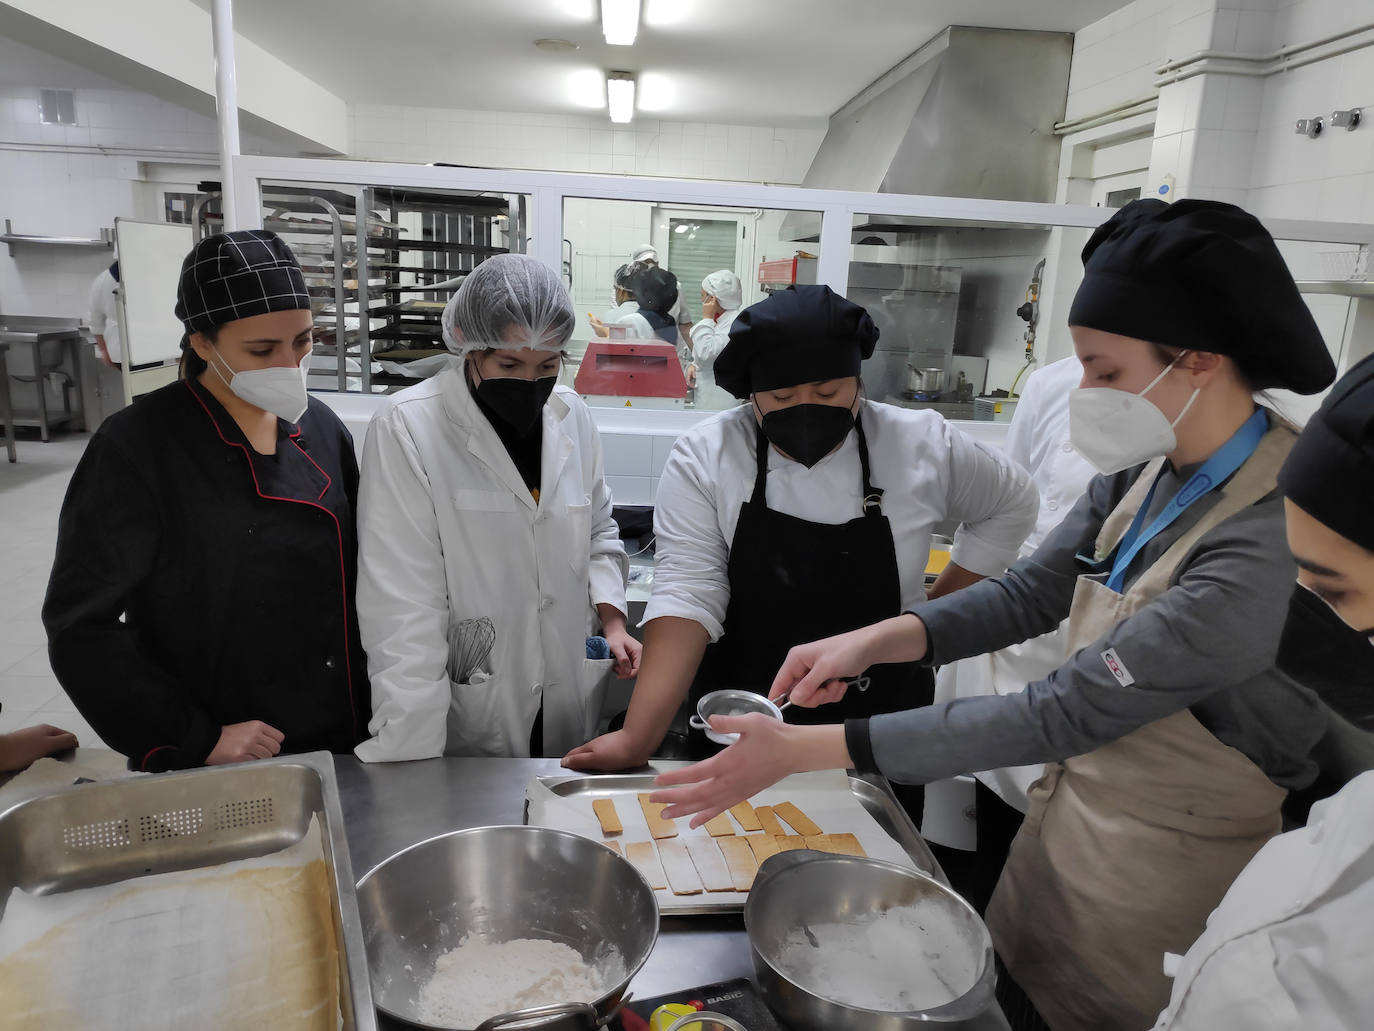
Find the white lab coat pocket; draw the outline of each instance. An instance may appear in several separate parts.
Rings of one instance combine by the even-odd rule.
[[[507,754],[504,745],[503,679],[478,670],[464,683],[450,681],[451,697],[447,720],[447,736],[444,754],[450,756],[501,756]]]
[[[601,710],[603,706],[608,686],[613,673],[614,659],[583,659],[581,691],[584,741],[594,736],[599,725]]]

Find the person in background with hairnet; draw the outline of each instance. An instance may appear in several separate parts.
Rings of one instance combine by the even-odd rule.
[[[359,504],[360,567],[358,609],[373,688],[373,717],[356,754],[365,761],[420,759],[443,755],[558,756],[596,731],[608,673],[630,678],[638,669],[641,647],[626,631],[625,581],[628,568],[604,474],[600,439],[587,407],[571,389],[554,386],[576,317],[558,274],[528,255],[510,254],[491,257],[471,273],[443,311],[443,340],[461,360],[431,379],[392,396],[373,419],[366,439]],[[469,638],[488,621],[495,633],[490,653],[474,656]],[[597,626],[604,642],[587,636]]]
[[[729,330],[742,306],[743,288],[740,278],[732,271],[723,269],[705,276],[701,286],[702,319],[691,327],[691,363],[687,371],[696,388],[695,403],[698,409],[716,410],[735,406],[738,402],[730,393],[716,385],[714,367],[716,358],[729,341]]]
[[[608,311],[600,318],[589,314],[589,323],[595,336],[603,338],[608,336],[607,327],[613,325],[631,325],[632,317],[642,323],[642,331],[630,332],[626,335],[647,338],[653,337],[653,333],[648,324],[638,317],[639,303],[633,290],[635,267],[632,263],[621,264],[614,274],[614,293],[615,307]]]

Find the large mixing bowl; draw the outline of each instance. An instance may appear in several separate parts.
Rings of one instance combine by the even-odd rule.
[[[422,841],[386,859],[359,880],[357,891],[375,1003],[383,1012],[420,1027],[437,1027],[420,1020],[419,991],[433,974],[437,958],[471,932],[495,943],[522,938],[544,938],[568,944],[590,964],[604,960],[610,947],[624,959],[624,975],[593,1003],[602,1017],[614,1010],[630,981],[649,957],[657,938],[659,919],[654,892],[629,862],[596,842],[568,832],[528,826],[490,826],[457,831]]]
[[[744,913],[756,979],[766,1002],[786,1025],[800,1031],[907,1031],[934,1023],[958,1023],[982,1014],[993,1000],[996,977],[990,934],[974,910],[956,894],[925,875],[902,866],[871,859],[798,850],[779,854],[763,862],[750,892]],[[898,1011],[865,1008],[839,1001],[821,983],[801,983],[797,965],[787,959],[798,946],[797,933],[807,934],[822,951],[817,959],[825,966],[827,943],[809,930],[826,924],[843,924],[899,906],[919,906],[923,931],[909,948],[913,976],[936,976],[949,991],[952,1000],[927,1009]],[[863,998],[862,972],[844,988]]]

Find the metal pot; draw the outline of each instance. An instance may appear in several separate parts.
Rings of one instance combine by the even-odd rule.
[[[939,393],[943,387],[944,370],[940,368],[929,368],[917,369],[912,366],[908,365],[906,388],[909,393]]]
[[[767,1004],[787,1026],[803,1031],[905,1031],[934,1023],[952,1024],[971,1019],[985,1011],[993,1000],[995,973],[991,935],[974,910],[954,892],[915,870],[878,860],[798,850],[778,854],[762,863],[750,892],[744,914],[757,983]],[[929,1010],[891,1011],[868,1009],[837,1001],[790,977],[782,957],[784,940],[799,926],[807,933],[812,925],[852,921],[855,916],[881,912],[891,907],[920,904],[925,910],[922,941],[913,941],[913,956],[922,956],[922,945],[937,941],[943,979],[957,998]],[[949,983],[960,978],[968,983]]]
[[[499,942],[522,938],[544,938],[569,944],[590,964],[605,958],[609,946],[619,952],[624,962],[623,977],[590,1005],[572,1005],[508,1014],[482,1027],[583,1029],[603,1025],[618,1008],[629,982],[647,960],[658,937],[659,915],[654,892],[628,861],[596,842],[568,832],[529,826],[490,826],[457,831],[422,841],[386,859],[359,880],[357,894],[376,1005],[384,1013],[423,1028],[437,1027],[421,1020],[417,1001],[439,955],[456,946],[470,931]]]

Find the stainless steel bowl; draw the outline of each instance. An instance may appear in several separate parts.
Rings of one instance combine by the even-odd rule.
[[[745,689],[722,689],[705,694],[698,701],[695,715],[689,718],[689,725],[694,729],[703,731],[710,740],[718,744],[729,745],[736,741],[740,735],[718,733],[710,728],[709,719],[714,716],[733,716],[756,712],[766,714],[781,720],[782,716],[779,707],[764,695]]]
[[[984,1012],[993,1000],[995,973],[991,937],[981,919],[963,899],[931,878],[902,866],[871,859],[794,850],[774,856],[762,864],[749,895],[744,914],[757,982],[768,1005],[787,1026],[803,1031],[903,1031],[932,1023],[953,1023],[968,1020]],[[948,985],[959,997],[938,1007],[914,1011],[891,1011],[861,1008],[828,998],[815,986],[796,982],[781,959],[785,939],[799,927],[806,931],[814,925],[846,922],[896,906],[921,904],[928,914],[921,943],[913,942],[912,963],[922,962],[922,947],[933,945],[942,958],[942,971],[947,979],[957,970],[968,971],[967,982]]]
[[[651,954],[658,935],[659,917],[653,890],[626,860],[594,841],[564,831],[528,826],[489,826],[453,832],[422,841],[386,859],[359,880],[357,892],[376,1006],[383,1012],[420,1027],[435,1028],[419,1019],[419,991],[432,975],[437,958],[471,932],[499,942],[522,938],[544,938],[568,944],[590,964],[603,960],[613,947],[624,960],[624,975],[593,1004],[603,1018],[617,1007],[626,987]]]

